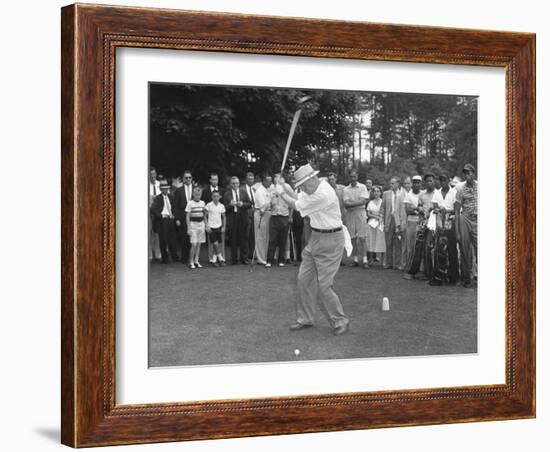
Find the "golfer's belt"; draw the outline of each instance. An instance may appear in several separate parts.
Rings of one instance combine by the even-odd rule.
[[[323,233],[331,233],[338,232],[342,230],[342,227],[337,228],[333,229],[321,229],[313,228],[312,226],[311,230],[316,232]]]

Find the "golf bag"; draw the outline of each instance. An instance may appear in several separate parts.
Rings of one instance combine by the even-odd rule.
[[[454,213],[447,212],[438,216],[437,230],[435,236],[434,268],[433,275],[430,282],[431,285],[438,285],[457,282],[459,276],[458,271],[458,260],[457,243],[454,228],[454,221],[455,217]]]
[[[435,245],[434,268],[433,274],[429,284],[433,285],[439,285],[449,282],[449,269],[448,238],[446,235],[444,230],[438,228],[435,235]]]
[[[407,271],[408,274],[414,275],[419,272],[425,250],[425,244],[427,228],[426,225],[426,220],[421,216],[418,223],[417,228],[414,249],[414,251],[410,259]]]

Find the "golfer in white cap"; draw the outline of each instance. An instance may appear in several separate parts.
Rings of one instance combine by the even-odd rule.
[[[332,327],[334,335],[341,335],[348,331],[349,319],[345,314],[338,296],[333,289],[333,281],[339,268],[346,241],[350,246],[349,235],[345,239],[345,228],[342,222],[339,201],[334,189],[325,181],[317,177],[318,172],[308,164],[299,168],[295,173],[295,187],[301,187],[301,191],[298,195],[292,188],[281,179],[277,181],[276,190],[290,207],[299,211],[302,216],[310,218],[312,233],[309,242],[303,251],[298,277],[299,298],[296,302],[297,321],[289,329],[298,330],[313,326],[315,305],[319,304]]]

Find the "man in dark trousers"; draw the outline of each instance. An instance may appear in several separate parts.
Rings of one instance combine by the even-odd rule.
[[[231,263],[234,265],[240,262],[249,265],[247,232],[248,228],[248,211],[251,206],[251,202],[246,191],[240,185],[239,177],[233,176],[231,179],[231,188],[225,192],[223,202],[226,208],[226,215],[231,243]]]
[[[163,263],[169,263],[169,255],[175,263],[178,259],[176,241],[175,218],[173,212],[174,201],[172,197],[169,193],[170,185],[164,180],[160,185],[161,193],[154,198],[150,209],[154,219],[155,229],[159,235],[160,249]]]
[[[178,243],[180,247],[180,253],[181,263],[187,265],[189,260],[190,240],[187,230],[186,219],[186,210],[187,204],[192,198],[193,186],[192,175],[189,170],[185,170],[183,174],[183,185],[177,189],[174,194],[174,212],[176,228]]]
[[[253,253],[255,246],[254,216],[254,191],[255,177],[253,172],[247,172],[246,177],[245,186],[244,184],[243,189],[246,193],[251,204],[247,212],[248,219],[247,220],[247,233],[246,231],[247,238],[248,254],[247,258],[252,260]]]

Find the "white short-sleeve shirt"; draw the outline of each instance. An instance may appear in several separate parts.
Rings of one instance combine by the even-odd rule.
[[[448,211],[454,211],[454,206],[456,199],[456,190],[450,186],[448,193],[444,198],[441,189],[436,191],[433,198],[432,202],[438,204],[438,206],[443,208]]]
[[[411,189],[406,195],[403,202],[406,204],[410,204],[411,205],[415,208],[417,208],[419,204],[419,198],[422,191],[421,191],[417,194],[415,194]]]
[[[334,229],[342,227],[341,213],[338,198],[335,191],[325,180],[322,180],[313,194],[309,195],[304,192],[299,193],[295,206],[303,217],[309,216],[311,221],[311,227],[318,229]]]
[[[226,212],[225,206],[219,201],[217,205],[212,201],[205,206],[208,212],[208,226],[212,228],[220,228],[222,225],[222,214]]]
[[[344,188],[343,193],[343,199],[344,203],[349,202],[361,201],[365,201],[369,199],[369,194],[367,190],[366,185],[358,182],[355,186],[349,185]],[[360,210],[364,209],[364,205],[348,208],[346,209],[356,209]]]
[[[255,208],[265,210],[269,210],[271,197],[272,187],[266,188],[261,184],[256,190],[254,194],[254,200]]]

